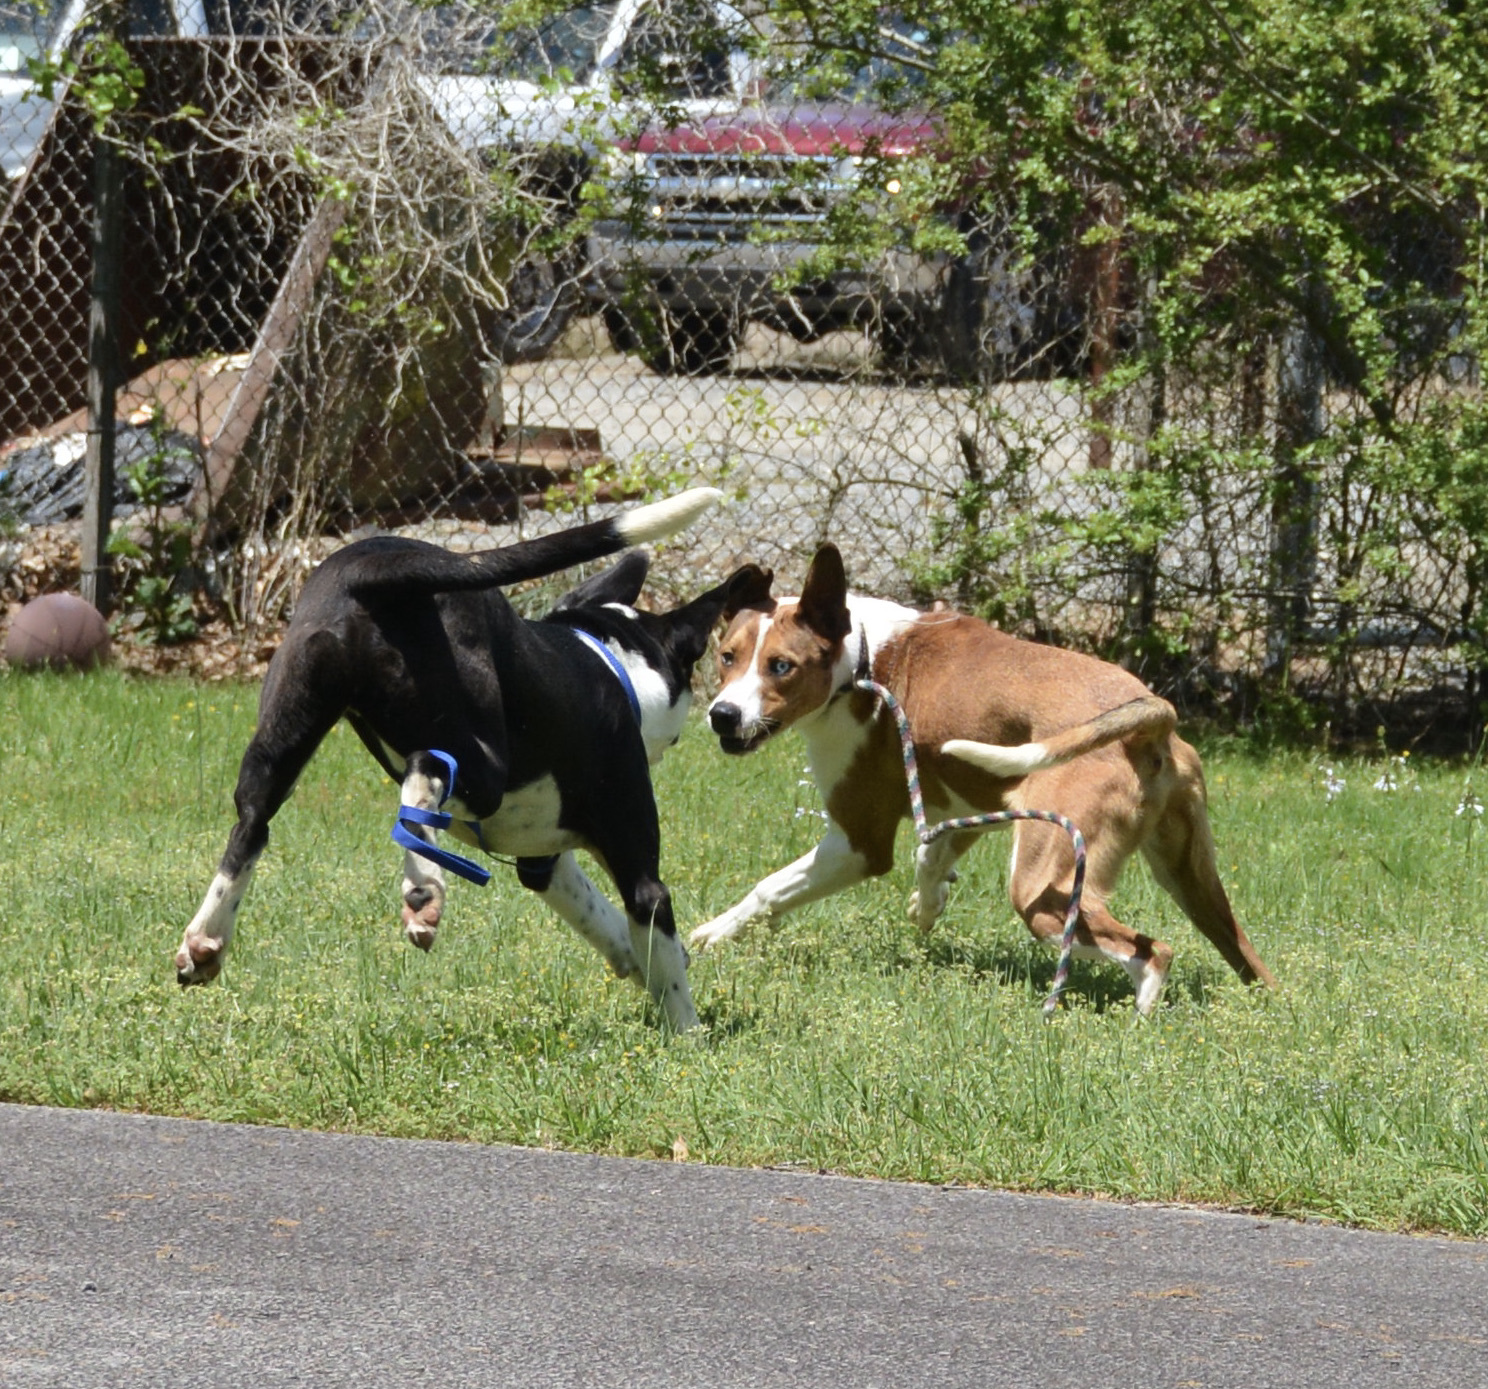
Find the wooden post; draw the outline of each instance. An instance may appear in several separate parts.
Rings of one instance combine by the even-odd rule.
[[[94,136],[92,252],[92,281],[88,337],[87,442],[84,504],[81,545],[81,596],[107,615],[112,603],[112,571],[108,548],[115,486],[115,402],[118,380],[119,252],[119,169],[115,147],[104,133]]]
[[[1112,236],[1097,246],[1093,259],[1093,278],[1089,301],[1089,379],[1093,396],[1088,461],[1090,469],[1109,469],[1114,461],[1112,431],[1116,413],[1114,400],[1101,392],[1104,377],[1117,365],[1117,339],[1121,317],[1122,245],[1120,236]],[[1103,217],[1112,228],[1120,228],[1125,217],[1119,191],[1108,189],[1103,196]]]

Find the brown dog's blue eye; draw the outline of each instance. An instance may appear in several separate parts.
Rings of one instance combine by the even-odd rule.
[[[793,662],[784,658],[778,657],[772,659],[767,666],[769,674],[780,679],[789,674],[794,668]]]
[[[732,652],[725,651],[720,653],[719,658],[720,665],[726,667],[731,666],[734,662],[734,656]]]

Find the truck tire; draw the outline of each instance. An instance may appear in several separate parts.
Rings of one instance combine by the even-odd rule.
[[[514,229],[524,242],[524,252],[513,267],[506,283],[508,306],[496,315],[492,344],[505,364],[544,358],[554,349],[582,304],[582,281],[588,269],[583,238],[572,235],[573,221],[581,205],[580,191],[589,171],[588,160],[571,152],[518,152],[509,170],[499,152],[486,153],[495,168],[516,172],[524,195],[531,200]]]
[[[938,335],[945,370],[955,381],[988,383],[1040,379],[1069,373],[1077,364],[1077,322],[1060,288],[1064,278],[1055,267],[1036,261],[1029,264],[1007,240],[981,232],[973,236],[969,253],[950,267],[941,308],[942,333]]]
[[[517,263],[506,286],[508,306],[497,315],[493,329],[493,344],[505,364],[543,359],[554,349],[577,311],[580,302],[579,281],[583,260],[575,247],[552,258],[535,253]]]
[[[663,306],[656,315],[658,332],[645,335],[640,349],[643,359],[651,369],[662,375],[704,375],[728,370],[743,330],[738,318],[723,309],[672,311]]]
[[[602,320],[612,347],[617,352],[628,355],[639,353],[643,345],[643,332],[624,307],[617,304],[605,305],[602,311]]]
[[[870,330],[877,347],[880,367],[891,375],[903,379],[917,378],[928,372],[937,373],[945,369],[943,332],[936,332],[939,305],[925,310],[882,311],[871,323]]]

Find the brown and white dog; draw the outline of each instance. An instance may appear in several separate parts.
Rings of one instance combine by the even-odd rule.
[[[872,694],[854,689],[855,679],[867,673],[899,698],[912,725],[929,821],[1014,808],[1051,810],[1072,819],[1086,839],[1089,859],[1074,953],[1123,964],[1134,982],[1137,1011],[1147,1015],[1160,997],[1172,960],[1172,947],[1123,925],[1106,907],[1128,858],[1140,850],[1160,883],[1245,982],[1275,983],[1235,918],[1218,874],[1199,757],[1175,732],[1175,710],[1124,669],[1085,655],[1019,640],[977,619],[951,612],[921,613],[898,604],[850,594],[837,549],[826,545],[816,555],[799,598],[772,599],[731,613],[718,651],[722,688],[710,706],[709,721],[725,753],[746,754],[789,727],[801,731],[828,817],[827,834],[813,851],[759,882],[736,906],[694,930],[689,941],[702,949],[891,868],[897,826],[911,813],[897,727]],[[1014,828],[1009,890],[1013,904],[1036,939],[1058,946],[1072,881],[1074,854],[1065,831],[1043,822],[1018,822]],[[918,849],[910,917],[928,930],[943,910],[955,863],[985,830],[952,832]]]

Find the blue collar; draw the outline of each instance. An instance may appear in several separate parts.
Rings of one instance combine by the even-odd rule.
[[[619,681],[625,693],[638,727],[643,723],[640,702],[632,680],[622,664],[609,648],[590,633],[577,626],[571,626],[570,631],[605,660]]]

